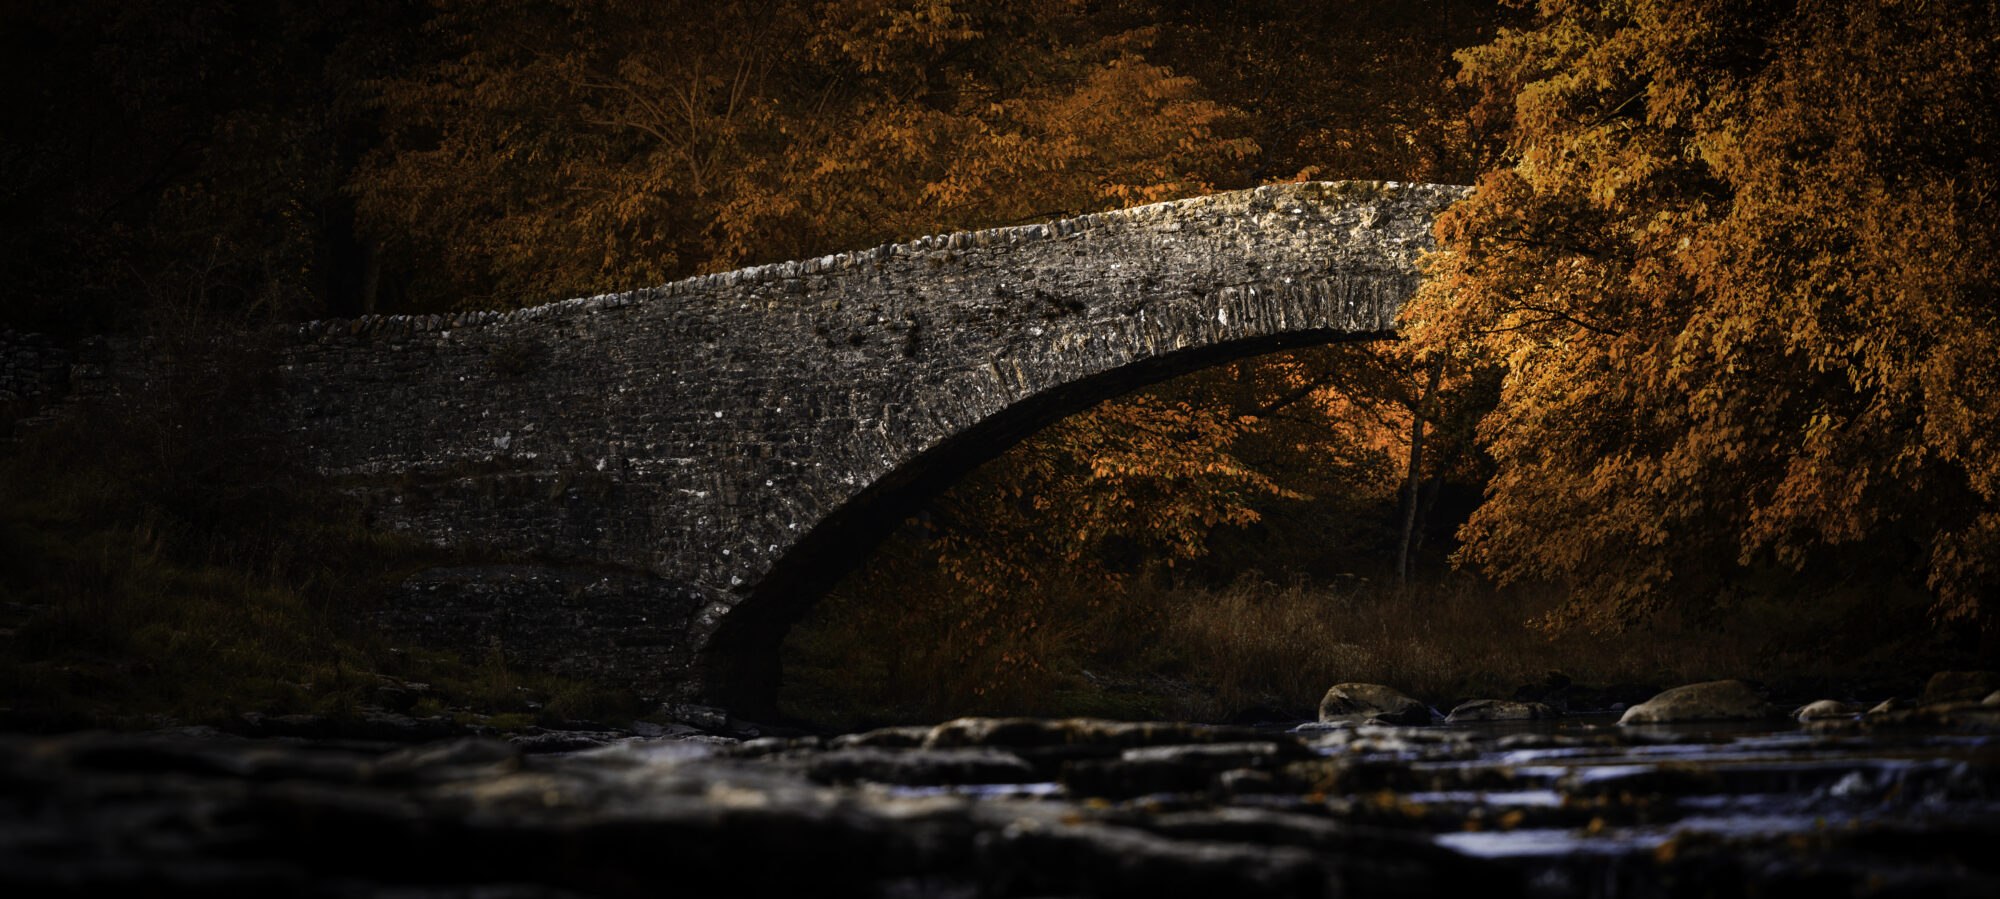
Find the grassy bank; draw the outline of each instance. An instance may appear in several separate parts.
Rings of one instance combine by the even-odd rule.
[[[1664,617],[1617,634],[1549,633],[1534,623],[1561,598],[1555,589],[1496,591],[1468,577],[1445,575],[1407,587],[1358,579],[1330,585],[1270,581],[1251,573],[1224,587],[1137,585],[1120,596],[1057,591],[1020,600],[1037,611],[1038,625],[1012,633],[956,634],[947,621],[911,612],[910,604],[937,600],[916,586],[892,598],[837,591],[794,631],[786,646],[787,710],[801,717],[843,726],[937,719],[952,714],[1102,715],[1221,721],[1241,714],[1310,716],[1328,685],[1354,681],[1388,684],[1443,708],[1467,698],[1506,697],[1555,673],[1581,684],[1666,686],[1730,676],[1764,681],[1853,680],[1915,676],[1962,661],[1960,652],[1928,625],[1924,595],[1858,590],[1831,593],[1812,605],[1750,598],[1703,622]]]

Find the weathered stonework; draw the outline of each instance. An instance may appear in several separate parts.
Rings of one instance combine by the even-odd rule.
[[[795,617],[921,499],[1044,424],[1136,386],[1228,359],[1294,346],[1385,336],[1411,290],[1435,213],[1468,191],[1450,186],[1344,182],[1282,185],[1159,204],[1046,224],[940,236],[510,312],[316,322],[302,326],[284,357],[288,419],[310,464],[374,498],[380,526],[413,532],[440,545],[486,547],[566,566],[623,570],[565,614],[563,633],[547,633],[537,591],[482,587],[480,620],[514,655],[626,677],[655,695],[767,704],[775,687],[777,641]],[[416,583],[405,597],[416,606],[450,607],[471,583],[461,572]]]

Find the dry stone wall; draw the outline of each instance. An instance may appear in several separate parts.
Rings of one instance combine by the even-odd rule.
[[[1468,189],[1437,185],[1345,182],[1289,184],[1183,200],[1038,225],[939,236],[510,312],[316,322],[301,327],[285,354],[286,417],[311,465],[372,498],[377,524],[448,546],[479,547],[546,563],[551,574],[515,599],[476,569],[420,577],[387,616],[405,628],[454,617],[458,639],[488,639],[539,662],[627,679],[659,697],[766,699],[774,684],[776,642],[796,614],[920,498],[1054,418],[1150,381],[1253,352],[1390,333],[1399,304],[1413,290],[1434,215]],[[572,598],[560,629],[549,625],[550,582],[581,585],[553,592]],[[467,625],[467,591],[480,597]]]

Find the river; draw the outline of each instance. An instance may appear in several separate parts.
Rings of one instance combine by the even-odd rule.
[[[1620,727],[1606,718],[1576,717],[1538,725],[1347,727],[1321,732],[1080,720],[976,719],[839,736],[732,739],[689,733],[569,741],[462,738],[408,746],[349,740],[245,739],[207,732],[0,737],[0,893],[457,897],[724,895],[987,896],[2000,896],[2000,745],[1987,712],[1865,723]]]

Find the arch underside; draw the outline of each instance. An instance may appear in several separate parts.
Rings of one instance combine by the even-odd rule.
[[[874,482],[832,512],[795,543],[725,617],[699,651],[699,695],[749,717],[774,716],[783,671],[778,648],[791,627],[841,579],[862,565],[876,547],[934,496],[1036,432],[1096,404],[1178,376],[1225,363],[1286,350],[1340,343],[1392,339],[1393,332],[1360,332],[1325,328],[1296,330],[1182,349],[1070,381],[1023,399],[924,450]]]

